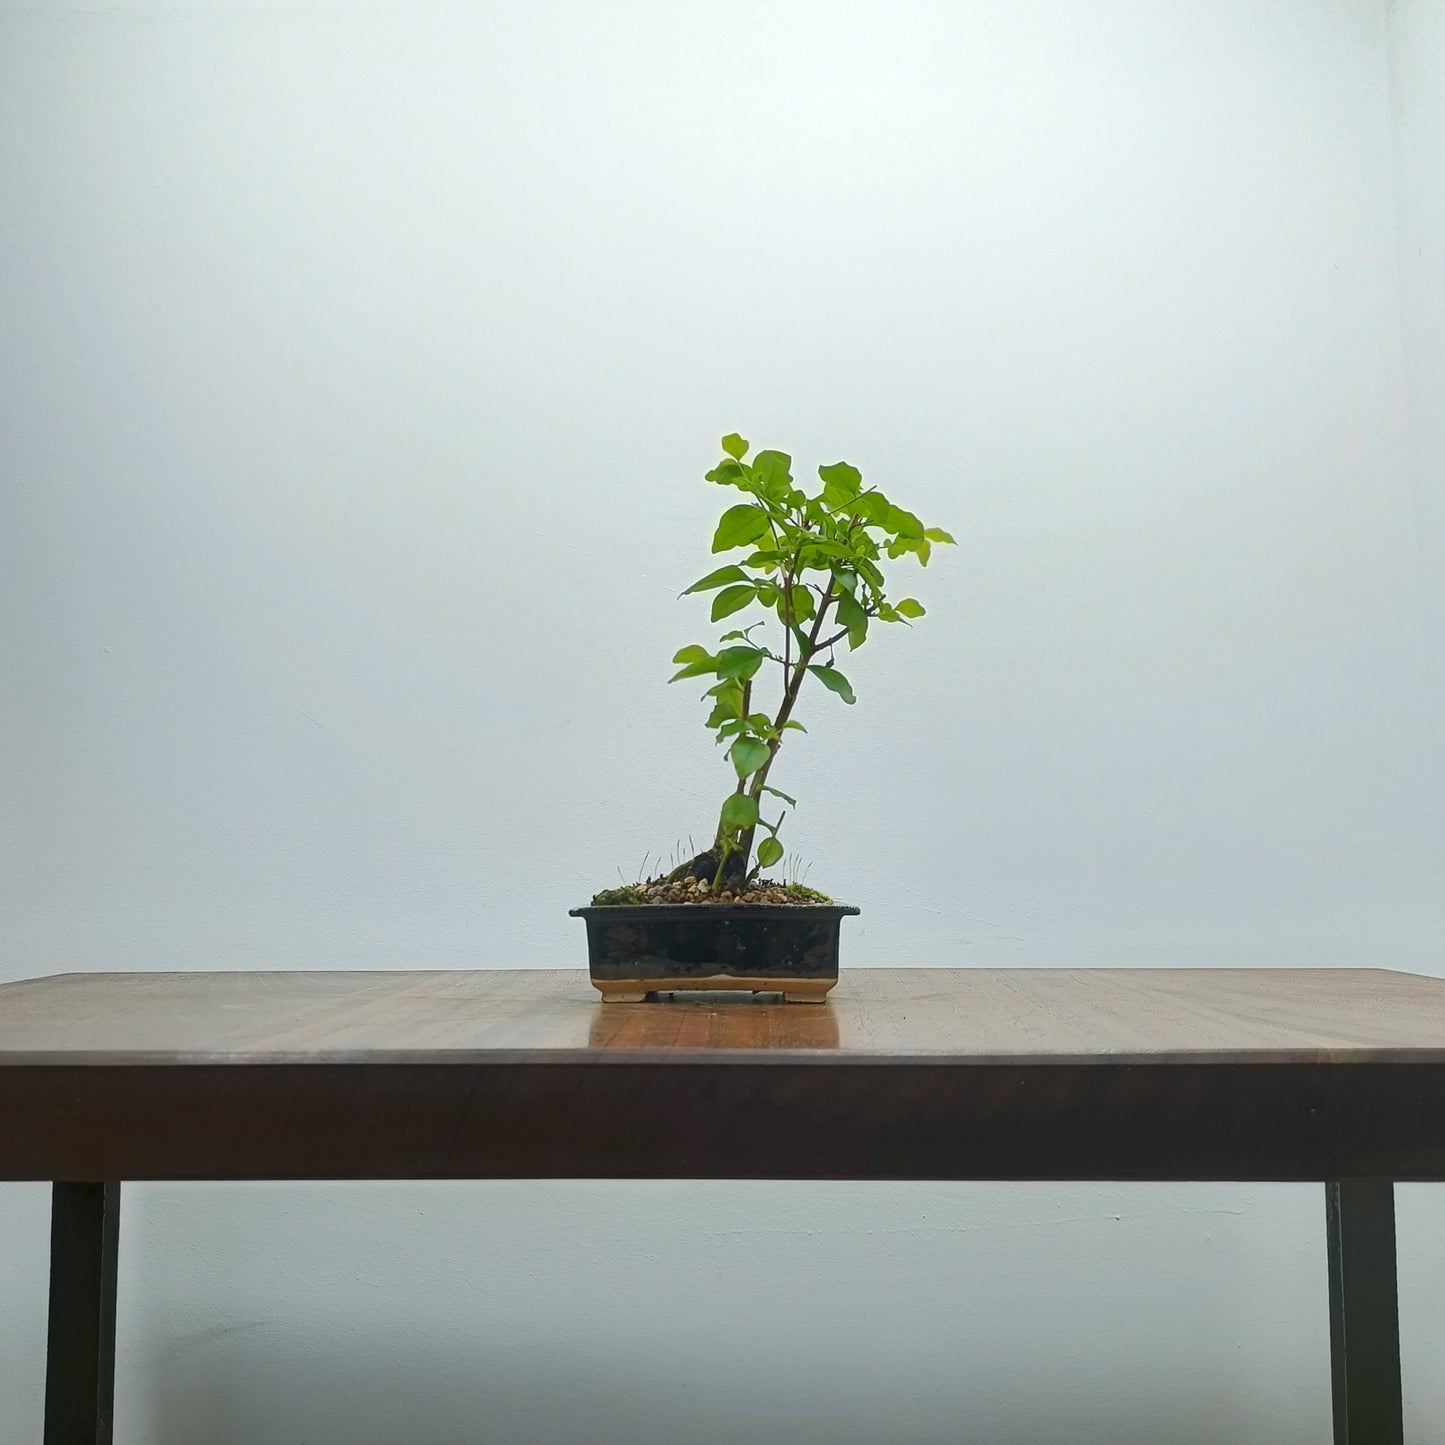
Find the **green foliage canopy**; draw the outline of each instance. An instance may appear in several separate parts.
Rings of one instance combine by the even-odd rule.
[[[726,747],[737,784],[720,809],[716,838],[720,878],[727,861],[740,855],[746,873],[757,828],[766,832],[756,847],[756,868],[772,866],[784,855],[778,833],[786,813],[764,817],[764,795],[795,807],[795,800],[768,785],[768,777],[787,730],[804,730],[793,714],[809,676],[850,706],[856,699],[848,678],[835,666],[837,646],[855,650],[868,640],[871,623],[910,625],[926,611],[915,597],[891,601],[885,590],[884,563],[910,558],[927,567],[934,546],[955,542],[949,532],[930,526],[865,483],[859,469],[842,461],[818,467],[819,489],[809,494],[793,480],[791,457],[775,449],[759,451],[748,462],[749,443],[736,433],[721,438],[722,460],[705,476],[709,483],[737,490],[745,499],[728,506],[716,524],[711,551],[716,554],[745,551],[746,555],[701,577],[682,595],[712,593],[710,616],[715,623],[737,616],[742,624],[723,634],[716,649],[693,643],[676,652],[674,680],[703,677],[716,679],[703,696],[710,709],[705,724]],[[774,711],[755,710],[754,682],[766,663],[780,668],[781,697]]]

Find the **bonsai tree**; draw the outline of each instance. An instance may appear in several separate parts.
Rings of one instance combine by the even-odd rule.
[[[912,558],[926,567],[934,545],[955,541],[864,483],[858,468],[842,461],[818,467],[821,487],[811,495],[794,481],[788,454],[764,449],[748,459],[749,443],[736,433],[721,438],[723,457],[705,479],[742,495],[721,514],[712,541],[713,554],[745,553],[698,580],[682,594],[712,593],[711,621],[737,620],[713,648],[697,642],[679,649],[673,660],[680,667],[670,681],[708,677],[706,726],[726,748],[736,784],[721,806],[712,847],[675,869],[667,881],[704,877],[712,887],[746,882],[785,854],[779,834],[788,809],[797,801],[769,781],[787,733],[805,730],[795,714],[806,691],[825,690],[850,705],[856,700],[849,680],[837,666],[837,648],[859,649],[867,640],[873,623],[910,625],[926,611],[912,596],[893,601],[885,591],[884,560]],[[764,704],[764,679],[775,683]]]

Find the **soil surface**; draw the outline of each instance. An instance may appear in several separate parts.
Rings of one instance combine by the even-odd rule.
[[[658,879],[601,891],[592,900],[593,906],[654,904],[734,904],[738,903],[811,905],[830,904],[833,900],[814,890],[798,884],[756,878],[749,884],[725,880],[716,892],[708,880],[699,878]]]

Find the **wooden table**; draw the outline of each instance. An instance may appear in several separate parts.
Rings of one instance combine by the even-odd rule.
[[[1397,1445],[1402,1439],[1392,1180],[1445,1180],[1445,981],[1375,970],[849,970],[827,1005],[765,1003],[740,996],[604,1005],[580,971],[74,974],[0,986],[0,1179],[54,1181],[45,1445],[111,1440],[119,1180],[543,1178],[737,1178],[1021,1180],[1308,1180],[1325,1182],[1336,1445]]]

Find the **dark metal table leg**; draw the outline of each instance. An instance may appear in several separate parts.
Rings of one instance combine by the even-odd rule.
[[[117,1254],[120,1193],[119,1183],[56,1183],[53,1188],[47,1370],[45,1405],[44,1445],[109,1445],[112,1440]]]
[[[1335,1445],[1403,1445],[1402,1405],[1393,1183],[1369,1180],[1326,1184],[1334,1434]]]

